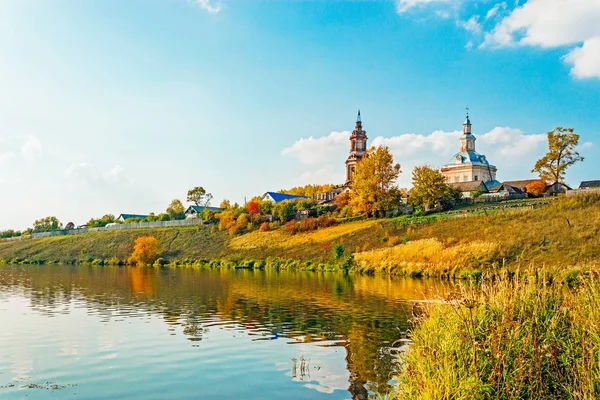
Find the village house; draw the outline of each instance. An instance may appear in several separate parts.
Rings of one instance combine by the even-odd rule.
[[[304,199],[307,200],[311,198],[308,198],[310,197],[287,194],[274,192],[267,192],[262,196],[261,200],[264,201],[276,203],[283,202],[281,201],[298,200]]]
[[[132,219],[138,219],[140,220],[149,218],[148,217],[148,215],[132,214],[121,213],[116,219],[116,221],[120,222],[124,222],[125,220]]]
[[[204,210],[207,209],[211,212],[213,213],[217,213],[223,211],[223,209],[222,208],[214,207],[208,207],[193,205],[191,205],[186,209],[185,214],[186,219],[196,218],[203,213]]]

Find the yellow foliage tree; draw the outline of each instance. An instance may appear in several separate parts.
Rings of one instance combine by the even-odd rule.
[[[539,180],[538,181],[534,181],[526,185],[526,192],[531,195],[535,197],[538,197],[542,195],[546,190],[546,185],[543,181]]]
[[[369,215],[369,216],[376,215],[382,216],[383,213],[393,208],[397,199],[398,201],[400,193],[397,187],[396,180],[401,172],[399,164],[394,164],[393,156],[387,146],[371,147],[362,159],[357,163],[353,179],[354,180],[350,194],[350,204],[356,212]]]
[[[135,240],[134,245],[133,251],[128,260],[128,264],[143,265],[147,265],[151,264],[158,258],[159,252],[159,240],[152,236],[141,236]]]

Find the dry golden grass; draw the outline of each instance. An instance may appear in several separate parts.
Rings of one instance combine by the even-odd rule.
[[[315,231],[295,234],[293,235],[283,230],[279,230],[267,232],[260,232],[256,231],[243,235],[232,238],[229,243],[229,247],[234,250],[244,250],[262,248],[282,249],[295,248],[302,246],[332,242],[350,234],[363,230],[371,228],[380,222],[376,220],[366,220],[356,222],[337,225],[332,227],[319,229]]]
[[[372,268],[390,273],[397,273],[396,269],[408,268],[412,270],[425,269],[438,271],[447,271],[458,268],[471,268],[475,267],[484,268],[498,262],[501,258],[498,242],[476,241],[463,244],[446,246],[436,238],[418,240],[388,248],[372,250],[355,254],[355,260],[362,268]]]

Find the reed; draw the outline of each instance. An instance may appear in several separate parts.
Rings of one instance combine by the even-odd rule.
[[[534,275],[518,274],[494,279],[483,279],[479,286],[463,285],[461,290],[441,302],[427,305],[415,322],[411,335],[413,343],[402,357],[403,365],[399,373],[397,390],[393,397],[402,399],[600,399],[600,283],[597,275],[579,270],[563,273],[559,276],[538,270]]]

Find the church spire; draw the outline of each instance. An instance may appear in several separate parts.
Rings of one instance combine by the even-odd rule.
[[[360,110],[359,108],[356,122],[361,122],[361,115]]]
[[[463,125],[463,133],[466,135],[470,135],[471,133],[471,124],[469,116],[469,108],[467,105],[466,110],[466,117],[465,121]]]

